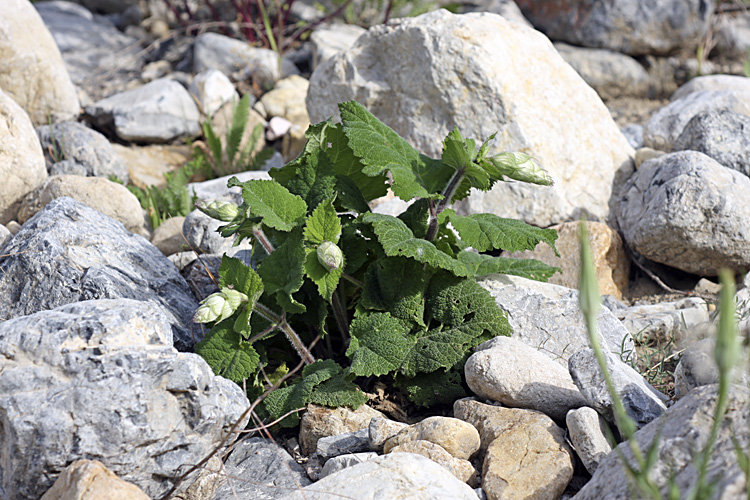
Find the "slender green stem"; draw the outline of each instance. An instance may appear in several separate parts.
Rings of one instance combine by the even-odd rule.
[[[315,359],[290,325],[286,321],[285,317],[279,315],[264,305],[257,301],[253,306],[253,310],[262,316],[270,322],[277,325],[284,333],[292,346],[293,346],[302,360],[307,364],[315,363]]]
[[[358,287],[359,288],[363,288],[363,283],[355,278],[345,273],[342,273],[341,277],[352,284]]]
[[[337,325],[344,339],[349,339],[349,334],[348,319],[345,305],[341,297],[342,291],[341,283],[338,288],[334,292],[332,296],[332,307]]]
[[[429,206],[430,211],[429,216],[430,218],[427,232],[424,238],[428,241],[434,241],[437,236],[439,227],[438,220],[439,215],[451,202],[451,200],[464,178],[466,169],[465,167],[457,170],[450,179],[443,192],[443,198],[436,204],[430,199]]]
[[[267,254],[270,255],[275,249],[273,245],[262,230],[260,226],[255,226],[252,231],[255,238],[263,247]]]

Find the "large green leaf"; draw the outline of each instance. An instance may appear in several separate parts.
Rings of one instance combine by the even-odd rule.
[[[453,172],[451,168],[418,152],[406,141],[357,102],[351,101],[338,104],[349,146],[355,155],[365,166],[362,171],[369,176],[382,176],[389,170],[393,177],[392,189],[395,195],[405,201],[409,201],[417,197],[436,199],[441,198],[441,191],[445,187]]]
[[[378,260],[368,267],[365,277],[364,286],[359,304],[363,307],[370,309],[390,312],[394,317],[413,322],[424,327],[424,295],[429,277],[422,264],[412,259],[394,257]]]
[[[353,382],[355,374],[342,372],[321,383],[314,388],[310,395],[310,402],[331,407],[339,407],[346,406],[355,410],[363,404],[367,402],[368,398]]]
[[[300,289],[304,281],[304,273],[305,251],[303,242],[302,231],[298,228],[290,233],[288,238],[260,263],[257,269],[258,275],[262,278],[265,292],[270,295],[275,293],[278,304],[290,313],[301,313],[306,310],[305,306],[294,299],[292,295]]]
[[[544,282],[547,282],[552,275],[559,271],[560,268],[549,266],[535,259],[520,259],[496,257],[491,256],[468,251],[463,251],[458,254],[458,260],[464,263],[469,271],[476,276],[482,276],[487,274],[496,273],[520,276],[526,278]]]
[[[403,361],[415,344],[416,337],[409,334],[404,322],[393,317],[388,313],[366,313],[354,319],[350,327],[351,342],[345,354],[352,360],[351,367],[352,372],[359,376],[383,375],[395,372],[401,368]]]
[[[228,287],[243,293],[247,295],[249,305],[253,305],[264,291],[263,282],[261,278],[254,270],[239,259],[223,255],[219,270],[219,283],[220,287]]]
[[[307,220],[304,231],[305,240],[310,244],[314,245],[318,245],[325,241],[329,241],[334,243],[338,243],[342,231],[341,224],[334,207],[332,203],[329,201],[324,203],[320,203]]]
[[[196,344],[195,352],[203,357],[216,374],[229,379],[237,383],[241,383],[256,372],[258,368],[259,356],[251,344],[243,340],[240,334],[234,331],[233,327],[234,321],[230,318],[214,326],[201,342]]]
[[[467,396],[466,391],[463,387],[461,373],[455,367],[450,370],[441,369],[430,373],[421,373],[411,378],[400,375],[396,377],[395,386],[405,391],[410,401],[422,407],[428,407],[438,404],[451,404],[457,400]]]
[[[289,231],[302,222],[307,211],[307,205],[303,199],[291,193],[279,183],[271,180],[251,180],[241,183],[235,176],[228,181],[228,187],[240,186],[242,190],[242,196],[249,207],[251,214],[262,218],[262,222],[268,226],[281,231]]]

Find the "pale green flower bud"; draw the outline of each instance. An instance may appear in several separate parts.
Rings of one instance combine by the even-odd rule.
[[[229,317],[244,303],[248,301],[247,295],[238,291],[225,287],[219,292],[213,294],[202,301],[194,316],[193,321],[197,323],[219,322]]]
[[[242,304],[248,301],[247,295],[236,290],[229,288],[225,287],[221,289],[221,293],[224,297],[231,308],[232,312],[236,311]]]
[[[513,179],[525,182],[543,185],[553,185],[553,180],[550,176],[536,161],[536,160],[527,154],[519,152],[504,152],[492,156],[486,159],[498,170],[500,175]]]
[[[232,222],[239,214],[239,207],[236,205],[230,202],[218,200],[208,202],[200,201],[196,202],[196,208],[213,218],[225,222]]]
[[[334,243],[329,241],[325,241],[319,245],[317,249],[317,257],[320,264],[326,268],[330,272],[341,267],[344,260],[343,254],[339,247]]]

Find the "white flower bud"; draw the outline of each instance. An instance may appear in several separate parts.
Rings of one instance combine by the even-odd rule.
[[[208,202],[200,201],[196,202],[196,208],[213,218],[225,222],[232,222],[239,214],[239,207],[236,205],[230,202],[218,200]]]
[[[328,241],[324,241],[317,247],[317,257],[320,264],[326,268],[330,272],[341,267],[344,260],[343,254],[339,247],[335,243]]]
[[[527,154],[518,152],[504,152],[492,156],[487,159],[498,171],[501,175],[517,180],[529,183],[544,185],[553,185],[553,180],[550,176],[536,161],[536,160]]]

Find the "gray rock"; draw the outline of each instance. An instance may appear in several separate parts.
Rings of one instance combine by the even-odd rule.
[[[283,58],[280,69],[277,53],[269,49],[253,47],[248,43],[215,33],[203,33],[196,38],[194,48],[194,71],[198,73],[210,69],[217,69],[235,81],[246,80],[250,78],[262,88],[271,88],[276,81],[287,76],[299,73],[295,65],[287,59]]]
[[[692,391],[673,406],[661,417],[638,431],[635,438],[641,450],[647,450],[659,436],[656,464],[651,470],[649,476],[659,488],[662,496],[667,498],[671,477],[681,493],[680,498],[685,498],[690,487],[694,485],[697,475],[695,466],[698,455],[704,448],[708,440],[713,420],[713,409],[716,403],[716,386],[705,386]],[[726,417],[720,428],[715,448],[708,463],[706,479],[707,485],[716,481],[714,494],[708,498],[726,500],[745,498],[745,477],[739,466],[734,446],[735,441],[741,450],[747,450],[750,443],[746,430],[750,424],[747,404],[750,398],[747,390],[734,386],[731,392]],[[593,500],[623,498],[632,498],[632,483],[627,476],[618,452],[614,452],[602,461],[591,479],[574,498],[578,500]],[[629,443],[624,442],[617,447],[631,463],[635,463]]]
[[[599,97],[562,58],[546,37],[526,27],[490,13],[455,15],[441,9],[415,18],[394,19],[386,25],[373,26],[350,50],[341,52],[317,68],[311,77],[307,103],[310,120],[315,123],[338,115],[337,103],[355,99],[422,152],[433,157],[441,157],[443,139],[456,125],[464,136],[481,141],[498,132],[490,152],[523,151],[533,155],[555,180],[555,187],[500,182],[489,192],[475,192],[455,207],[460,214],[488,212],[507,217],[518,218],[542,227],[588,214],[589,218],[607,219],[612,192],[632,171],[632,150]]]
[[[113,176],[120,180],[123,184],[127,184],[129,179],[127,166],[115,154],[111,145],[104,136],[77,122],[65,122],[47,126],[41,126],[36,129],[49,167],[60,158],[74,162],[83,167],[84,173],[79,175],[102,177],[107,178]],[[52,157],[52,151],[57,158]]]
[[[68,175],[83,176],[87,176],[87,171],[85,166],[72,160],[63,160],[54,163],[48,166],[47,169],[50,176]]]
[[[513,330],[512,337],[538,350],[567,369],[568,359],[576,352],[589,346],[588,336],[579,305],[579,292],[568,288],[514,276],[493,274],[479,278],[478,283],[490,292],[499,307],[508,313],[508,320]],[[606,350],[625,356],[635,351],[632,336],[609,310],[602,308],[599,313],[597,323],[600,341]],[[484,343],[483,348],[490,348],[494,340]]]
[[[200,133],[200,115],[194,100],[183,86],[173,80],[162,78],[151,82],[140,87],[111,96],[86,107],[86,111],[99,129],[112,129],[122,140],[154,143],[166,142],[179,137],[194,137]]]
[[[229,78],[220,71],[215,69],[208,69],[196,75],[195,76],[189,88],[192,95],[194,95],[198,101],[200,110],[205,115],[210,117],[226,103],[238,98],[237,93]]]
[[[480,397],[497,401],[511,407],[537,410],[559,421],[564,419],[569,410],[583,406],[587,402],[577,388],[566,369],[533,348],[520,341],[506,337],[499,337],[477,347],[477,351],[468,358],[464,368],[467,386]]]
[[[634,97],[644,97],[648,95],[649,89],[649,76],[645,68],[633,58],[621,53],[609,50],[578,47],[559,42],[553,44],[560,54],[602,98],[607,99],[629,96]]]
[[[215,376],[204,360],[195,354],[177,352],[171,346],[172,329],[163,308],[157,305],[126,299],[85,301],[0,322],[0,355],[4,360],[0,380],[0,412],[4,415],[0,437],[5,451],[0,459],[0,481],[3,498],[38,499],[68,464],[77,459],[94,459],[101,462],[121,478],[138,486],[152,498],[164,495],[185,465],[197,463],[215,448],[249,404],[241,388],[228,380]]]
[[[271,180],[270,176],[267,172],[255,171],[247,171],[226,176],[206,181],[194,183],[189,183],[187,187],[190,191],[194,192],[198,200],[209,201],[215,199],[225,199],[239,204],[243,201],[240,196],[242,190],[238,187],[227,188],[227,183],[230,178],[235,177],[240,181],[243,182],[253,179],[266,180]]]
[[[221,256],[215,255],[202,255],[199,260],[195,253],[191,251],[193,255],[192,260],[183,267],[180,272],[184,278],[193,294],[197,299],[201,301],[213,293],[219,291],[218,286],[216,282],[221,261]]]
[[[0,249],[2,249],[5,244],[10,241],[10,239],[14,236],[6,226],[0,224]],[[0,254],[2,253],[1,251]]]
[[[316,447],[316,452],[321,458],[325,459],[349,453],[356,453],[370,450],[369,430],[367,427],[359,430],[333,436],[324,437],[318,440]]]
[[[378,457],[349,467],[327,477],[288,496],[288,500],[329,500],[342,497],[352,500],[392,499],[407,500],[476,500],[477,497],[472,488],[455,477],[450,472],[431,460],[420,455],[409,453],[395,453]]]
[[[182,351],[191,350],[199,331],[193,328],[192,316],[199,305],[175,267],[159,250],[142,237],[127,232],[122,224],[70,198],[63,197],[55,200],[26,223],[19,232],[3,250],[8,256],[0,258],[0,295],[14,299],[0,302],[0,317],[9,319],[83,300],[102,298],[131,298],[156,304],[164,308],[172,328],[175,347]]]
[[[139,52],[143,49],[137,39],[124,34],[103,17],[93,15],[85,8],[67,1],[47,1],[34,4],[62,54],[63,60],[73,82],[87,93],[90,98],[97,100],[126,89],[129,81],[137,80],[144,62]],[[45,120],[38,124],[45,124]]]
[[[674,377],[675,397],[679,399],[683,397],[689,392],[696,387],[719,383],[719,373],[714,358],[715,339],[704,339],[688,347],[681,356],[674,373]]]
[[[699,76],[691,79],[676,90],[670,97],[670,101],[675,101],[695,92],[707,90],[720,91],[750,91],[750,78],[734,75],[718,74],[720,75],[711,75]]]
[[[644,127],[644,140],[645,146],[658,150],[669,152],[673,150],[674,143],[681,134],[690,120],[699,113],[706,111],[713,111],[728,110],[745,115],[750,116],[750,90],[739,91],[731,90],[701,90],[690,92],[655,112]]]
[[[370,460],[379,456],[377,452],[365,452],[361,453],[355,453],[337,456],[328,459],[325,463],[320,474],[321,479],[325,477],[357,464]]]
[[[701,276],[715,276],[720,268],[725,267],[741,272],[750,266],[750,206],[747,202],[747,194],[750,190],[750,178],[734,170],[728,169],[702,153],[689,151],[664,155],[644,163],[626,183],[619,205],[618,219],[624,239],[634,251],[649,259]]]
[[[370,420],[368,431],[370,448],[375,451],[381,452],[386,441],[400,432],[400,431],[408,426],[408,424],[391,420],[386,418],[375,417]]]
[[[724,166],[750,176],[750,116],[741,114],[728,110],[712,110],[696,114],[687,124],[673,145],[673,151],[691,150],[701,152],[712,158]]]
[[[615,315],[633,336],[637,336],[643,341],[653,341],[661,344],[665,344],[671,341],[678,343],[685,339],[688,333],[697,326],[709,322],[709,316],[708,305],[704,299],[691,297],[672,302],[663,302],[655,304],[636,305],[616,311]]]
[[[317,27],[310,36],[312,47],[313,60],[312,67],[313,71],[318,66],[332,57],[342,50],[346,50],[352,47],[359,36],[366,32],[365,29],[355,24],[333,24]]]
[[[707,30],[710,17],[713,11],[713,2],[704,0],[663,0],[656,2],[645,0],[626,1],[610,0],[566,0],[562,1],[516,0],[523,13],[532,24],[552,39],[592,48],[604,48],[631,55],[666,55],[682,50],[694,53],[701,38]]]
[[[225,468],[228,480],[218,491],[212,500],[233,500],[237,499],[270,500],[287,498],[294,491],[311,483],[302,467],[279,445],[267,439],[259,437],[245,439],[236,444],[225,464]]]
[[[566,417],[566,423],[570,440],[580,459],[589,473],[593,474],[602,460],[613,450],[606,436],[607,425],[603,418],[591,407],[582,407],[570,411]]]
[[[463,13],[474,12],[488,12],[498,14],[509,21],[518,23],[533,29],[531,24],[523,15],[516,3],[512,0],[482,0],[474,4],[466,3],[459,7],[459,12]]]
[[[732,58],[744,58],[750,48],[750,15],[746,10],[738,13],[719,14],[716,19],[715,26],[715,35],[716,45],[715,49],[722,54]]]
[[[636,150],[644,146],[643,125],[637,124],[629,124],[621,128],[621,131],[626,138],[629,144]]]
[[[611,353],[604,351],[607,366],[617,393],[624,405],[626,412],[635,422],[639,428],[656,418],[666,411],[665,403],[668,399],[649,384],[638,372]],[[614,413],[612,400],[607,390],[606,384],[592,349],[585,349],[578,352],[570,359],[569,366],[570,373],[576,385],[586,400],[586,406],[592,407],[604,417],[609,423],[614,423]]]
[[[226,238],[222,236],[217,231],[220,226],[225,226],[226,223],[213,218],[196,209],[191,212],[185,217],[182,229],[182,233],[185,237],[190,248],[200,253],[215,254],[221,254],[232,249],[234,238]]]
[[[72,119],[80,113],[80,106],[75,87],[66,69],[57,45],[32,4],[24,0],[4,0],[0,25],[0,88],[25,110],[35,125]]]

